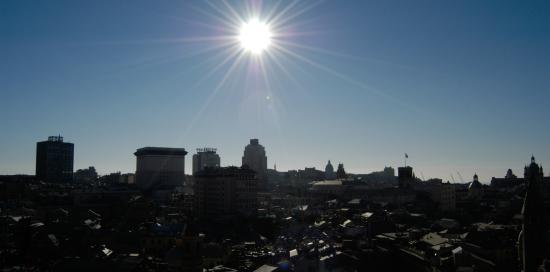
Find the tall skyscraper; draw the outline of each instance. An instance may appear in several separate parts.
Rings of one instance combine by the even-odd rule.
[[[526,272],[535,271],[539,271],[538,268],[542,263],[546,255],[548,249],[546,240],[547,220],[542,192],[543,170],[535,161],[535,157],[531,157],[531,165],[525,167],[524,178],[527,183],[527,191],[525,195],[522,211],[523,220],[522,229],[519,236],[518,245],[518,251],[522,267],[522,271]]]
[[[206,168],[196,173],[194,189],[195,193],[195,206],[197,214],[202,218],[219,219],[227,218],[237,215],[243,215],[247,216],[255,213],[257,208],[257,180],[255,171],[245,167],[223,167],[219,168]]]
[[[218,154],[216,154],[217,149],[213,148],[197,148],[197,153],[193,155],[193,175],[195,175],[198,171],[202,170],[206,167],[217,168],[215,167],[220,167],[220,158]]]
[[[255,171],[260,182],[260,187],[265,186],[266,179],[267,163],[267,159],[265,149],[262,145],[260,145],[258,139],[250,139],[250,143],[245,147],[244,154],[242,158],[242,166],[247,166],[251,169]]]
[[[149,147],[144,147],[137,150],[134,154],[136,157],[136,182],[137,186],[144,190],[171,189],[177,186],[183,186],[185,179],[185,156],[187,153],[184,148]]]
[[[71,182],[73,179],[74,151],[74,143],[63,142],[63,137],[59,136],[50,136],[47,141],[37,142],[36,161],[36,178],[45,182]]]

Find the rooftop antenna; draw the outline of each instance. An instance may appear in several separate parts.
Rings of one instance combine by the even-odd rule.
[[[408,155],[407,153],[404,154],[405,158],[404,161],[405,167],[407,167],[407,163]]]

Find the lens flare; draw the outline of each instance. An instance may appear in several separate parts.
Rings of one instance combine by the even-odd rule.
[[[272,34],[267,24],[261,22],[257,19],[253,19],[248,22],[243,24],[240,30],[239,36],[239,40],[241,44],[242,48],[254,54],[259,54],[268,48],[271,43]]]

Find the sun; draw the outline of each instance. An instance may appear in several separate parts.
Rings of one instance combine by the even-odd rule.
[[[268,25],[259,21],[258,19],[252,19],[241,26],[238,38],[241,44],[242,48],[254,54],[259,54],[268,48],[271,43],[272,34]]]

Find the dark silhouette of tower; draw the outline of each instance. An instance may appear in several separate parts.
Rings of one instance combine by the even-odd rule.
[[[413,182],[415,178],[413,174],[413,168],[409,166],[404,166],[406,167],[399,167],[398,170],[398,182],[399,188],[404,189],[410,189],[411,187],[411,183]]]
[[[330,180],[335,179],[336,177],[335,172],[334,174],[334,169],[330,161],[331,160],[329,160],[325,168],[325,179]]]
[[[37,142],[36,161],[36,178],[45,182],[71,182],[73,179],[74,151],[74,144],[72,143],[63,142],[63,137],[59,136],[50,136],[47,141]]]
[[[546,216],[544,206],[544,202],[542,194],[543,170],[535,161],[534,155],[532,156],[530,165],[525,167],[524,177],[527,183],[527,191],[525,195],[522,211],[523,220],[522,229],[519,236],[518,243],[519,247],[518,250],[520,261],[522,265],[522,271],[527,272],[538,271],[538,267],[542,264],[547,252],[545,235],[546,225]]]
[[[264,146],[260,145],[258,139],[250,139],[250,143],[245,147],[244,153],[242,159],[242,166],[247,166],[256,172],[259,182],[259,188],[265,188],[266,184],[265,185],[266,180],[267,166],[267,159],[265,150]]]
[[[220,167],[220,157],[216,152],[216,148],[210,148],[204,147],[206,148],[199,148],[197,149],[197,153],[193,155],[193,171],[192,173],[193,175],[199,171],[200,171],[207,167]]]
[[[344,167],[342,163],[341,162],[338,166],[336,174],[337,179],[342,179],[346,178],[346,173],[344,169]]]

